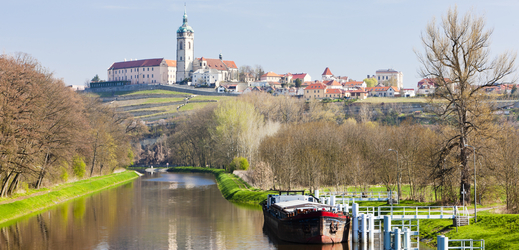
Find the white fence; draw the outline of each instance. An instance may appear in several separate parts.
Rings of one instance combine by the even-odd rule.
[[[459,249],[464,250],[484,250],[485,248],[485,241],[483,240],[464,239],[458,240],[449,240],[449,238],[441,235],[437,236],[437,250]]]

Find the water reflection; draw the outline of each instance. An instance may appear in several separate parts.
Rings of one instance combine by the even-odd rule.
[[[211,174],[193,174],[149,173],[131,183],[72,201],[58,206],[32,217],[24,219],[0,228],[0,249],[16,250],[21,249],[285,249],[328,249],[332,250],[379,249],[345,244],[325,245],[315,245],[293,244],[280,241],[273,235],[263,229],[263,216],[260,206],[239,205],[233,204],[224,199],[219,191]]]

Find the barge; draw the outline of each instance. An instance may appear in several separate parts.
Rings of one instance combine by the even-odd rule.
[[[301,194],[290,194],[287,192],[282,192],[278,195],[269,195],[262,207],[264,216],[264,226],[270,230],[280,239],[284,241],[299,243],[324,244],[347,242],[349,238],[350,218],[349,214],[343,212],[333,205],[321,204],[318,199],[312,196],[307,195]]]

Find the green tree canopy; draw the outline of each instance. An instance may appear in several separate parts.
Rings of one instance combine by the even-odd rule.
[[[373,77],[369,78],[365,78],[363,81],[366,83],[367,87],[373,87],[377,85],[378,83],[377,79]]]

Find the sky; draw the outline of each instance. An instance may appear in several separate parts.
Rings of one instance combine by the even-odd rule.
[[[0,0],[0,54],[26,53],[35,58],[58,78],[63,78],[67,85],[82,85],[97,74],[103,79],[107,79],[107,69],[115,62],[133,59],[164,58],[174,60],[176,56],[176,30],[181,26],[185,3],[187,7],[188,23],[195,30],[194,52],[196,57],[217,58],[221,51],[225,60],[234,60],[239,67],[245,65],[261,65],[265,71],[272,71],[279,74],[304,72],[310,74],[313,80],[320,80],[325,68],[329,67],[334,75],[361,81],[368,75],[374,75],[377,70],[391,68],[404,73],[404,88],[414,88],[421,78],[417,72],[420,66],[414,50],[423,51],[420,36],[428,23],[435,18],[439,20],[449,8],[457,5],[461,15],[470,10],[486,18],[488,28],[494,29],[492,37],[491,52],[495,55],[508,51],[517,52],[519,48],[519,0],[468,0],[452,1],[440,0],[430,1],[408,0],[340,0],[336,1],[294,0],[277,1],[267,0],[194,0],[190,1],[162,0],[90,0],[86,1],[66,0]]]

